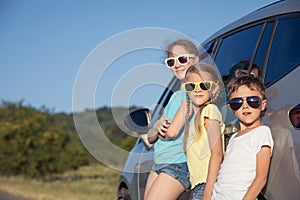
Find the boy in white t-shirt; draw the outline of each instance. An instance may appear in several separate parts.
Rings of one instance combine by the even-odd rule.
[[[264,85],[260,79],[252,76],[242,76],[232,80],[227,87],[229,96],[229,106],[232,110],[239,120],[240,129],[237,133],[233,134],[228,144],[224,159],[221,166],[213,191],[212,199],[217,200],[241,200],[256,199],[262,189],[266,183],[273,146],[273,141],[270,128],[262,124],[260,117],[261,117],[261,113],[266,107],[267,101],[265,97],[265,92]]]

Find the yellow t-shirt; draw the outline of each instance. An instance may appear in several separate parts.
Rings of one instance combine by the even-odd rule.
[[[222,116],[217,106],[213,104],[209,104],[203,108],[200,119],[202,136],[196,136],[195,131],[194,119],[191,120],[188,139],[187,140],[187,161],[189,169],[190,175],[190,180],[193,189],[198,183],[205,183],[206,181],[208,171],[208,167],[211,154],[210,151],[207,134],[206,130],[204,126],[204,117],[208,118],[212,120],[216,120],[220,122],[221,134],[223,133],[225,126],[222,120]]]

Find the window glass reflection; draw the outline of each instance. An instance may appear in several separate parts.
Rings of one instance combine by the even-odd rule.
[[[249,63],[253,55],[252,55],[259,38],[263,25],[260,24],[233,34],[223,39],[221,46],[216,56],[215,63],[219,70],[223,78],[224,84],[228,83],[230,79],[238,74],[243,73],[246,69],[246,72],[249,66]]]
[[[299,104],[293,108],[290,112],[289,114],[292,125],[296,128],[300,128],[300,104]]]
[[[283,19],[279,21],[273,41],[269,57],[267,66],[267,70],[265,78],[265,83],[270,84],[276,81],[294,68],[299,64],[300,60],[300,34],[299,36],[300,28],[300,17],[297,18]]]

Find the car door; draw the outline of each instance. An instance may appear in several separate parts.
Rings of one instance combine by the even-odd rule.
[[[263,195],[268,199],[274,200],[285,199],[300,199],[300,179],[299,171],[300,151],[300,137],[299,128],[293,126],[289,113],[299,105],[300,101],[300,94],[297,89],[300,79],[300,71],[299,67],[300,61],[300,21],[299,14],[288,14],[282,16],[274,17],[255,22],[238,28],[222,35],[204,45],[212,59],[203,59],[208,61],[213,60],[221,74],[225,85],[230,81],[230,79],[237,75],[237,71],[249,74],[255,69],[257,70],[255,75],[263,79],[265,83],[268,102],[267,109],[263,119],[264,123],[271,127],[273,138],[275,142],[268,181],[266,186],[263,191]],[[226,125],[225,133],[227,142],[232,132],[237,130],[237,122],[230,110],[225,108],[222,111]]]

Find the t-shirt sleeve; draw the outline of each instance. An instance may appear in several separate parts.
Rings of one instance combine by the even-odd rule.
[[[210,118],[208,119],[222,121],[222,117],[220,112],[216,105],[212,104],[210,104],[205,107],[204,108],[202,111],[202,116],[205,117]]]
[[[224,126],[223,128],[224,125],[222,120],[222,116],[221,113],[216,105],[212,104],[208,104],[202,111],[202,114],[203,118],[207,118],[211,120],[216,120],[220,122],[220,125],[223,130]]]
[[[271,149],[271,153],[273,150],[273,146],[274,144],[270,128],[266,126],[262,126],[257,129],[255,135],[254,133],[253,144],[254,150],[257,154],[260,151],[263,146],[269,146]]]

